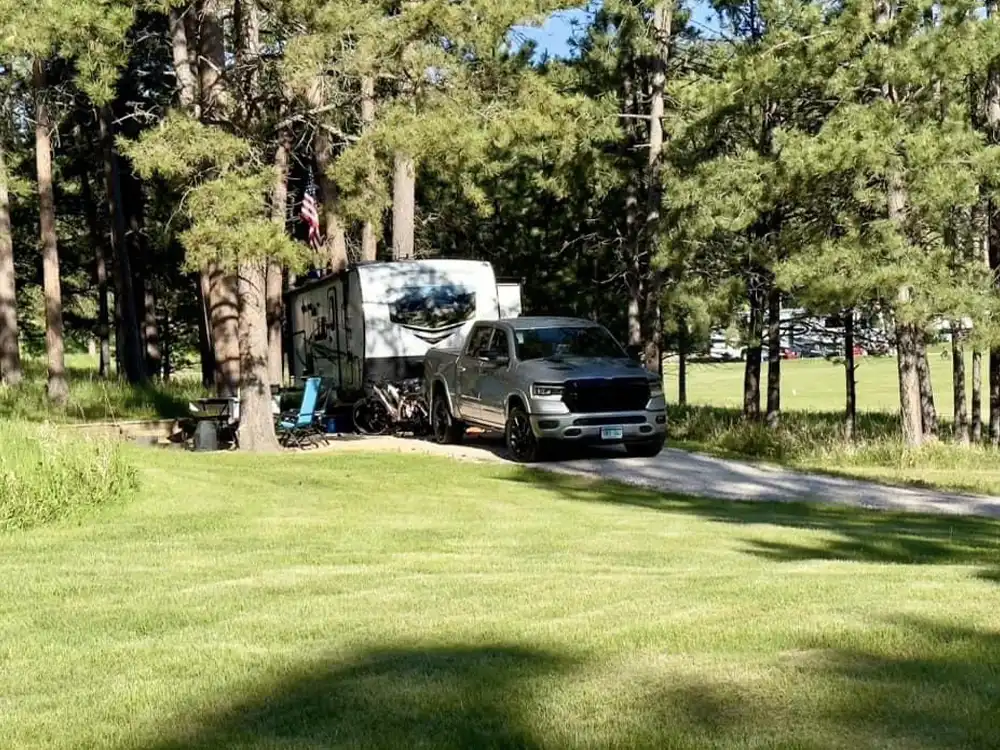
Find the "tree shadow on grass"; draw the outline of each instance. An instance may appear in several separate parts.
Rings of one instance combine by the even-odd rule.
[[[571,666],[569,658],[517,647],[446,647],[374,651],[352,661],[312,664],[274,682],[257,685],[218,712],[181,723],[191,727],[172,738],[144,746],[146,750],[223,750],[231,748],[362,748],[394,750],[405,748],[540,748],[525,713],[530,703],[529,683],[533,679],[563,672]]]
[[[811,645],[826,655],[818,667],[831,688],[826,709],[829,723],[852,728],[873,738],[872,746],[887,746],[892,739],[898,747],[929,748],[1000,748],[1000,684],[997,667],[1000,662],[1000,633],[919,619],[907,618],[886,624],[899,630],[900,638],[895,647],[845,648],[842,643],[828,637],[819,639]]]
[[[642,680],[619,681],[618,662],[580,661],[535,649],[499,646],[382,649],[346,661],[318,662],[247,687],[240,695],[211,700],[218,707],[202,715],[179,714],[147,744],[133,739],[126,746],[143,750],[260,750],[282,747],[310,750],[432,748],[436,750],[618,748],[792,747],[810,750],[851,747],[903,747],[924,750],[951,748],[994,748],[1000,733],[1000,685],[995,674],[1000,658],[1000,636],[994,633],[918,620],[885,623],[849,637],[822,635],[805,642],[795,653],[776,653],[759,671],[737,660],[711,674],[677,671],[669,661],[654,671],[643,658]],[[606,668],[607,676],[567,701],[562,691]]]
[[[1000,560],[1000,520],[966,516],[926,515],[861,509],[815,503],[716,500],[661,493],[621,484],[601,482],[546,471],[521,471],[510,480],[535,485],[575,501],[605,503],[659,510],[668,513],[697,516],[713,522],[747,526],[762,525],[799,529],[818,533],[803,537],[803,543],[753,539],[746,540],[748,553],[776,561],[834,560],[876,563],[956,565],[995,564]],[[983,574],[984,578],[998,580],[1000,575]]]

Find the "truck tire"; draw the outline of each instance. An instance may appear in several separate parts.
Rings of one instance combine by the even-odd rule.
[[[644,458],[653,458],[660,454],[664,447],[665,443],[665,438],[659,438],[646,441],[625,444],[626,451],[629,457]]]
[[[453,418],[447,400],[439,394],[434,394],[431,412],[431,423],[432,433],[436,442],[440,444],[456,444],[461,442],[466,430],[466,426]]]
[[[523,406],[515,405],[510,409],[505,430],[506,445],[509,456],[515,461],[521,463],[533,463],[543,460],[545,456],[544,445],[535,435],[531,425],[529,415]]]

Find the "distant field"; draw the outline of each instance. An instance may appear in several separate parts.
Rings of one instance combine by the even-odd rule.
[[[845,405],[845,370],[842,365],[821,359],[787,360],[782,362],[782,408],[789,411],[816,411],[831,412],[843,410]],[[742,362],[727,363],[699,363],[689,365],[687,390],[689,404],[739,408],[742,404],[742,385],[744,366]],[[856,375],[858,406],[859,411],[895,413],[898,409],[898,387],[896,377],[896,360],[892,357],[866,357],[859,359]],[[951,416],[953,408],[953,388],[951,360],[942,356],[941,351],[935,351],[929,356],[935,400],[939,415]],[[668,399],[674,404],[677,399],[677,364],[674,358],[665,367]],[[767,363],[762,367],[762,406],[766,399]],[[971,394],[971,354],[967,359],[968,394]]]

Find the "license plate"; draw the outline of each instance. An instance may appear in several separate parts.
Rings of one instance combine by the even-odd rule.
[[[602,440],[623,440],[623,428],[619,426],[608,427],[602,427],[600,431],[600,436]]]

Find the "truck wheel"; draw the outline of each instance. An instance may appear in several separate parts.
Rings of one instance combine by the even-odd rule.
[[[465,425],[453,419],[446,399],[437,394],[434,398],[431,417],[433,437],[438,444],[456,444],[462,441],[465,431]]]
[[[642,442],[624,444],[629,457],[646,458],[652,458],[658,456],[663,449],[665,444],[665,439],[660,438]]]
[[[543,459],[543,447],[533,431],[528,413],[522,406],[515,406],[509,411],[505,432],[506,444],[509,455],[516,461],[522,463],[534,463]]]

